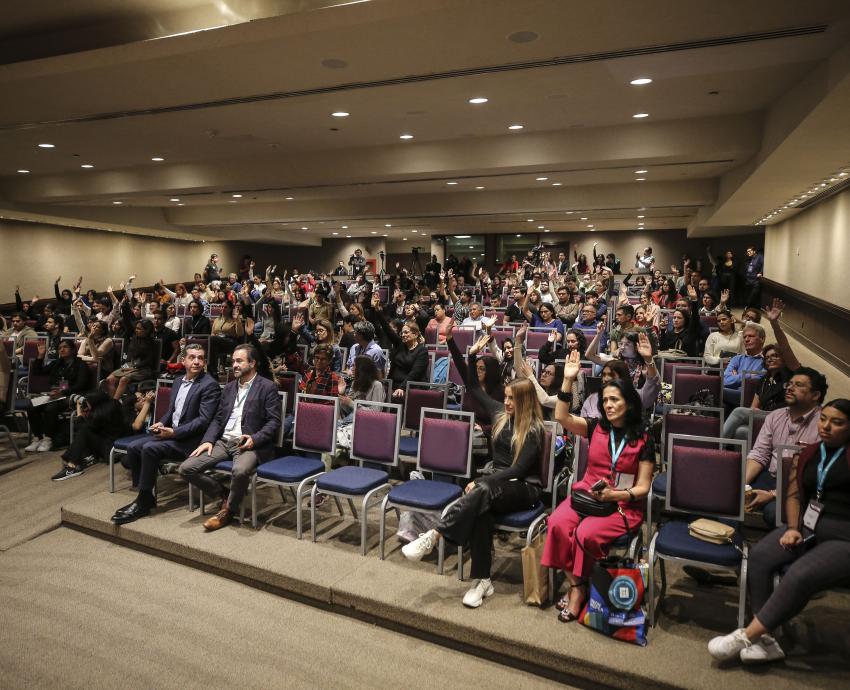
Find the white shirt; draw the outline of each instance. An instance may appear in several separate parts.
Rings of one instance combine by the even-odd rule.
[[[239,383],[237,387],[237,394],[231,414],[225,426],[223,438],[238,438],[242,435],[241,424],[242,412],[251,387],[256,377],[256,372],[251,380],[244,384]]]
[[[184,406],[192,385],[194,383],[194,379],[183,378],[175,400],[174,411],[172,417],[172,428],[177,428],[183,413]]]
[[[462,321],[461,326],[466,327],[471,326],[477,330],[481,330],[483,327],[482,321],[483,315],[477,319],[472,318],[474,317],[469,316]]]

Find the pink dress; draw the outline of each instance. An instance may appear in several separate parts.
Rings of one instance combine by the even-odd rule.
[[[626,532],[623,517],[618,511],[607,517],[582,517],[573,510],[568,497],[556,509],[548,520],[547,537],[541,561],[542,565],[571,572],[577,577],[584,578],[589,577],[593,564],[607,554],[608,545]],[[601,478],[613,485],[609,433],[595,420],[588,419],[590,442],[588,453],[587,467],[584,477],[573,485],[573,491],[581,489],[587,490]],[[654,460],[651,446],[645,436],[633,445],[627,442],[618,459],[616,472],[637,476],[640,459]],[[632,502],[624,501],[619,503],[626,517],[631,532],[635,531],[644,519],[645,500]]]

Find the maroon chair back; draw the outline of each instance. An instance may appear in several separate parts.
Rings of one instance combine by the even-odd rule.
[[[515,327],[499,325],[501,326],[493,326],[491,330],[491,335],[500,348],[503,348],[505,340],[509,338],[513,341],[515,334]]]
[[[168,405],[171,400],[171,381],[162,380],[156,382],[156,397],[154,398],[153,413],[153,421],[157,422],[164,417],[166,412],[168,412]]]
[[[758,388],[761,383],[761,378],[756,378],[744,377],[742,384],[742,392],[741,407],[749,408],[751,405]]]
[[[212,319],[219,317],[223,312],[223,304],[211,304],[209,307],[209,318]]]
[[[209,359],[210,349],[210,335],[191,335],[186,337],[186,346],[191,345],[189,344],[199,345],[203,348],[205,355],[205,359]]]
[[[530,328],[527,333],[526,340],[526,349],[529,351],[537,351],[547,342],[549,334],[552,329],[534,329]]]
[[[9,340],[11,339],[4,338],[4,345],[6,352],[7,356],[11,362],[14,357],[14,340]]]
[[[460,352],[465,352],[467,348],[474,344],[476,337],[476,329],[469,327],[456,327],[453,331],[453,337]]]
[[[276,382],[279,390],[287,393],[287,407],[286,411],[287,415],[293,414],[296,397],[300,380],[300,375],[296,372],[284,372],[276,375]]]
[[[689,403],[693,396],[701,390],[708,389],[714,396],[715,404],[719,405],[722,400],[722,379],[718,376],[684,371],[676,367],[673,371],[673,389],[672,404],[677,405],[684,405]]]
[[[665,411],[663,422],[662,449],[662,458],[666,457],[666,451],[669,435],[674,434],[716,438],[721,436],[723,420],[719,413],[722,411],[718,408],[704,408],[708,410],[713,410],[717,412],[716,416],[708,414],[675,414],[672,409]],[[711,447],[712,444],[695,440],[689,441],[679,441],[679,445],[694,447]],[[701,408],[691,408],[695,412]]]
[[[674,444],[669,454],[668,473],[668,508],[704,515],[741,519],[743,493],[744,489],[742,452],[717,448],[697,448],[683,445],[674,437]]]
[[[762,417],[756,417],[752,419],[753,431],[752,437],[754,445],[757,440],[760,432],[764,424],[766,418]]]
[[[432,345],[437,344],[438,334],[438,329],[434,327],[427,327],[425,330],[424,337],[425,345],[430,344]]]
[[[359,400],[355,406],[353,423],[351,459],[394,466],[398,463],[398,444],[402,406],[390,404],[369,404]]]
[[[661,372],[662,380],[667,383],[673,383],[673,373],[676,367],[682,366],[686,366],[694,368],[699,368],[702,364],[702,358],[688,358],[684,356],[680,359],[673,360],[664,358]]]
[[[449,357],[447,380],[459,386],[465,386],[466,382],[464,380],[456,366],[453,358]]]
[[[588,455],[589,449],[589,443],[587,438],[578,436],[575,440],[576,445],[575,450],[576,455],[574,467],[575,479],[577,481],[581,480],[584,476],[587,468]]]
[[[423,408],[432,408],[441,409],[445,408],[447,389],[443,386],[412,386],[408,384],[405,400],[403,423],[403,429],[411,431],[419,431],[421,412]]]
[[[34,364],[35,360],[31,360],[28,367],[27,390],[27,394],[39,394],[48,392],[51,388],[48,374],[34,374]]]
[[[421,418],[420,444],[417,465],[418,469],[443,474],[466,477],[470,476],[471,464],[471,448],[473,416],[469,414],[463,418],[437,418],[427,415],[441,411],[423,408]]]
[[[707,328],[717,328],[717,316],[713,315],[709,315],[707,316],[701,316],[700,318],[701,324]]]
[[[314,452],[329,453],[334,453],[336,448],[336,426],[338,405],[327,403],[332,401],[322,396],[313,396],[298,394],[295,406],[295,420],[293,436],[293,448]]]
[[[31,360],[37,359],[39,343],[44,343],[45,347],[47,343],[47,337],[29,337],[24,339],[24,343],[22,357],[22,363],[27,366]]]

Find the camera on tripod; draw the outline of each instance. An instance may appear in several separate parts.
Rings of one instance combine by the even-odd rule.
[[[414,246],[416,247],[412,247],[411,250],[414,255],[418,255],[422,250],[422,247]]]

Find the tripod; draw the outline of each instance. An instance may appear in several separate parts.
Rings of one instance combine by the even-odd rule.
[[[419,252],[416,248],[412,252],[412,259],[410,269],[410,274],[412,278],[418,275],[423,275],[423,272],[419,256]]]

